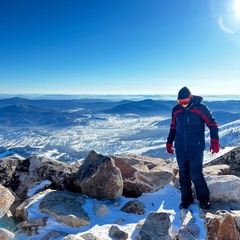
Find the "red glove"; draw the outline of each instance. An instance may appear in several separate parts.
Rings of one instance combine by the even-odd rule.
[[[166,149],[168,153],[173,154],[174,154],[174,151],[172,147],[173,147],[173,144],[167,143],[166,145]]]
[[[210,152],[214,153],[218,153],[220,149],[219,140],[213,139],[210,141]]]

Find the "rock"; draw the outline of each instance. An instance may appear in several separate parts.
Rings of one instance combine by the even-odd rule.
[[[10,210],[1,218],[0,222],[1,220],[1,225],[5,227],[4,228],[10,231],[11,232],[15,232],[19,230],[19,227],[18,229],[16,218],[13,216],[11,211]]]
[[[15,234],[11,232],[6,229],[0,228],[0,239],[3,240],[11,240],[15,238]]]
[[[84,240],[82,237],[71,234],[67,235],[67,236],[62,239],[64,240]]]
[[[123,231],[120,230],[118,226],[114,225],[110,228],[109,235],[109,236],[116,240],[126,240],[128,238],[128,234]]]
[[[74,227],[76,228],[89,225],[90,219],[88,215],[85,211],[84,211],[82,206],[85,204],[85,198],[86,198],[83,194],[73,193],[66,191],[53,191],[51,192],[46,194],[44,198],[41,201],[39,205],[39,211],[48,214],[54,218],[58,221],[62,222],[68,226]]]
[[[73,191],[75,190],[75,186],[73,182],[75,174],[78,170],[75,167],[56,160],[45,157],[37,156],[33,156],[28,159],[24,159],[16,157],[9,157],[1,159],[0,164],[0,183],[12,189],[13,192],[21,199],[26,199],[28,190],[33,187],[37,185],[44,180],[48,180],[52,182],[52,188],[60,190],[64,190],[64,189]]]
[[[170,218],[170,214],[169,213],[161,212],[151,212],[147,217],[142,227],[141,228],[139,233],[140,239],[145,240],[150,239],[154,240],[155,239],[167,240],[171,240],[175,239],[172,228]]]
[[[42,196],[43,196],[53,191],[53,190],[48,189],[48,190],[43,191],[32,197],[28,199],[27,199],[20,204],[16,209],[15,216],[19,222],[26,221],[28,218],[28,208]]]
[[[81,237],[85,240],[101,240],[101,239],[95,236],[91,233],[85,233],[87,234],[82,234]]]
[[[58,231],[53,230],[49,232],[40,240],[45,240],[60,239],[64,239],[64,237],[65,237],[69,234],[59,231]]]
[[[230,211],[230,208],[227,203],[226,203],[219,201],[215,201],[211,200],[210,203],[210,209],[205,209],[199,208],[199,217],[201,218],[205,218],[207,213],[217,214],[216,213],[218,212],[216,211],[223,210]]]
[[[10,208],[15,199],[15,198],[9,190],[0,184],[0,218],[2,218]]]
[[[205,164],[205,166],[209,166],[221,164],[226,164],[230,166],[232,174],[239,174],[240,172],[240,160],[239,162],[240,156],[240,146],[233,149],[229,152],[213,160],[209,163]]]
[[[236,224],[237,231],[240,232],[240,210],[235,210],[230,212],[234,219]]]
[[[0,184],[11,189],[17,196],[18,194],[18,189],[21,184],[21,182],[20,178],[23,176],[27,175],[28,170],[29,166],[29,161],[17,156],[9,156],[11,157],[7,157],[0,159]],[[23,200],[26,196],[26,189],[25,192],[19,194]]]
[[[229,165],[223,164],[221,165],[219,165],[207,166],[203,168],[203,172],[206,176],[206,174],[211,175],[229,175],[231,173],[231,169]]]
[[[210,199],[214,201],[221,201],[228,204],[232,209],[239,209],[240,207],[240,178],[237,177],[233,175],[223,175],[219,176],[213,175],[209,175],[205,178],[206,180],[209,188],[210,194]]]
[[[127,197],[138,197],[142,195],[142,193],[154,192],[161,189],[173,179],[174,175],[172,169],[168,167],[166,162],[162,159],[146,157],[137,155],[127,155],[123,156],[116,157],[112,156],[110,157],[114,159],[116,166],[120,169],[123,180],[123,195]]]
[[[233,217],[229,212],[225,211],[219,211],[214,215],[210,213],[207,213],[204,224],[207,232],[207,235],[206,240],[217,240],[215,239],[222,240],[226,239],[229,240],[238,240],[240,239],[240,235],[238,231],[237,230],[235,222]]]
[[[52,182],[52,187],[54,187],[54,189],[61,190],[75,191],[74,180],[75,175],[78,169],[73,166],[50,158],[38,156],[34,156],[28,159],[29,163],[30,161],[29,172],[29,177],[30,179],[34,179],[35,182],[41,182],[44,180],[48,180]]]
[[[93,211],[95,215],[95,216],[99,217],[103,217],[108,213],[109,209],[107,206],[108,205],[103,204],[95,203],[94,202]]]
[[[121,208],[121,211],[128,213],[132,213],[140,215],[144,214],[145,212],[144,208],[146,208],[145,204],[137,200],[133,200],[128,202]]]
[[[29,219],[25,221],[19,223],[18,226],[20,228],[30,228],[34,227],[35,229],[35,227],[39,228],[37,227],[42,227],[46,226],[46,223],[48,219],[47,217],[39,217],[41,218],[37,218]]]
[[[0,184],[4,185],[2,186],[10,187],[13,175],[17,172],[25,172],[27,171],[30,163],[23,158],[15,155],[12,156],[6,157],[0,159]]]
[[[123,183],[121,173],[119,169],[115,165],[113,160],[109,157],[98,154],[94,151],[91,151],[81,166],[76,175],[75,179],[75,183],[79,190],[86,195],[91,198],[95,198],[99,200],[110,199],[114,199],[118,198],[122,195],[123,187]]]
[[[183,220],[182,226],[175,237],[179,240],[193,240],[198,239],[199,233],[200,235],[200,230],[198,226],[195,224],[196,220],[193,216],[191,212],[189,211],[188,211]]]

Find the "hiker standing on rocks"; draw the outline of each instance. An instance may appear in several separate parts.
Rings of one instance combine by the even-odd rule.
[[[192,95],[190,91],[186,86],[179,90],[178,96],[177,105],[172,108],[172,119],[169,134],[167,140],[166,149],[169,154],[174,154],[173,143],[174,142],[176,152],[176,156],[179,169],[179,178],[181,193],[181,202],[179,206],[180,209],[187,208],[194,202],[193,192],[191,186],[191,181],[193,182],[196,190],[196,193],[200,208],[206,209],[210,209],[209,196],[209,190],[202,171],[203,169],[203,155],[205,147],[205,124],[207,125],[210,131],[210,151],[213,153],[218,153],[220,148],[219,144],[218,125],[207,106],[202,103],[203,97]]]

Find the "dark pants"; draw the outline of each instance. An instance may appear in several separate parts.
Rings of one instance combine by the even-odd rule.
[[[181,198],[182,202],[187,202],[185,203],[191,202],[191,201],[193,197],[191,185],[191,181],[193,182],[195,187],[197,198],[200,201],[209,201],[209,190],[205,180],[202,172],[203,164],[203,150],[196,149],[192,149],[189,151],[185,151],[180,149],[176,149],[176,154],[179,170],[179,178],[180,176],[179,182],[180,180]]]

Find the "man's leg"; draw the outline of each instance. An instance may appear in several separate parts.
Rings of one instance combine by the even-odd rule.
[[[188,208],[189,205],[194,202],[192,191],[190,174],[190,170],[189,159],[186,151],[178,149],[176,149],[176,154],[179,170],[179,179],[181,194],[181,199],[182,203],[181,203],[183,208]]]
[[[203,169],[203,151],[198,149],[194,149],[196,150],[191,150],[190,154],[189,152],[190,162],[189,160],[190,168],[190,176],[194,184],[196,190],[197,198],[199,201],[200,202],[209,202],[209,190],[202,171]]]

